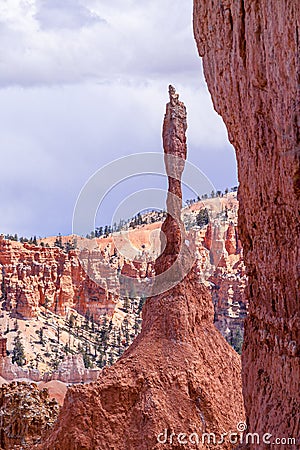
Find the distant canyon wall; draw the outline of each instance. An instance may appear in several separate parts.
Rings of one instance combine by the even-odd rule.
[[[147,251],[153,226],[139,227],[130,231],[130,238],[133,245],[140,247],[144,254],[136,261],[128,261],[117,251],[111,236],[99,240],[99,249],[103,259],[100,285],[95,282],[95,278],[90,278],[84,269],[78,250],[72,249],[68,253],[57,247],[43,247],[4,239],[0,237],[0,282],[4,307],[16,317],[30,319],[39,315],[41,307],[45,307],[58,315],[68,317],[73,310],[93,318],[95,322],[101,321],[104,314],[113,315],[120,297],[131,294],[131,280],[141,281],[145,276],[153,276],[153,263],[148,261]],[[221,223],[213,222],[197,231],[189,230],[189,236],[196,244],[199,268],[211,289],[215,312],[215,324],[230,343],[236,330],[242,330],[247,307],[244,291],[246,279],[242,250],[235,225],[238,206],[236,198],[230,195],[221,199],[231,217]],[[200,204],[192,207],[186,215],[193,221],[199,210]],[[162,223],[154,223],[157,230]],[[128,278],[119,278],[118,273]],[[88,261],[88,250],[84,258]]]
[[[0,237],[0,262],[1,272],[0,276],[2,295],[5,308],[21,318],[29,319],[36,316],[41,306],[45,306],[59,315],[65,316],[70,308],[73,308],[83,315],[89,313],[96,321],[101,314],[113,312],[117,297],[113,298],[106,288],[106,280],[100,285],[88,277],[78,258],[78,251],[72,250],[67,253],[56,247],[43,247],[6,240]]]

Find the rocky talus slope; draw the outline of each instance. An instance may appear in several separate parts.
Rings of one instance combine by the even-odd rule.
[[[300,430],[299,412],[300,396],[300,381],[299,260],[300,237],[299,220],[300,194],[299,113],[299,40],[300,3],[296,1],[240,0],[194,0],[194,31],[199,53],[203,58],[204,72],[215,108],[222,116],[227,127],[230,140],[236,150],[239,179],[239,228],[249,280],[247,295],[249,302],[249,315],[246,321],[244,348],[242,357],[244,398],[249,429],[261,435],[268,432],[274,436],[299,438]],[[250,448],[270,448],[261,444]],[[280,444],[277,448],[287,448]]]
[[[86,386],[76,386],[68,390],[65,402],[57,423],[38,449],[42,450],[94,450],[116,449],[120,450],[173,449],[186,448],[179,433],[186,433],[187,444],[199,449],[211,448],[213,444],[201,443],[202,432],[214,432],[218,435],[236,429],[236,424],[244,418],[240,374],[240,358],[213,326],[213,307],[209,291],[199,280],[196,263],[187,276],[178,284],[167,291],[147,299],[144,307],[142,330],[140,334],[117,362],[112,366],[103,370],[97,382]],[[162,268],[171,267],[178,256],[182,245],[177,246],[178,242],[184,243],[180,218],[168,201],[168,211],[177,223],[163,230],[168,244],[156,264],[157,273],[162,273]],[[185,159],[186,146],[184,132],[185,108],[171,89],[166,118],[171,117],[170,127],[175,127],[175,136],[180,138],[181,146],[177,147],[181,158]],[[170,131],[164,127],[164,147],[166,154],[172,147],[165,135]],[[232,444],[213,445],[217,449],[230,449]],[[176,183],[176,196],[181,197],[180,183]],[[183,265],[190,253],[184,250]],[[164,432],[168,435],[164,444]],[[200,440],[198,444],[196,434]]]

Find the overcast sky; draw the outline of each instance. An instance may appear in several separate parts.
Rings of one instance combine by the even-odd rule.
[[[168,100],[167,88],[170,83],[175,86],[188,109],[188,158],[208,176],[218,190],[237,185],[235,156],[221,118],[215,113],[202,73],[201,61],[197,53],[192,30],[192,0],[36,0],[0,0],[0,143],[1,153],[0,176],[1,195],[0,210],[0,232],[42,236],[71,233],[72,215],[77,196],[87,179],[98,169],[114,159],[131,153],[151,151],[162,152],[161,131],[165,105]],[[99,213],[99,222],[109,223],[113,203],[117,206],[122,189],[117,189]],[[139,188],[138,177],[129,189]]]

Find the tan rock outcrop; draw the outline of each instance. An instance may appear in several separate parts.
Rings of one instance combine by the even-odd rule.
[[[300,184],[299,131],[299,31],[300,3],[296,1],[240,0],[194,0],[194,31],[199,53],[203,58],[204,72],[215,108],[223,118],[228,130],[229,139],[236,149],[239,181],[239,229],[249,280],[247,291],[249,302],[249,316],[246,321],[244,349],[242,357],[243,369],[243,389],[249,429],[260,434],[269,433],[276,437],[293,437],[298,439],[300,428],[299,415],[300,385],[299,266],[300,235],[299,230]],[[250,448],[261,449],[270,447],[261,443]],[[279,449],[287,447],[279,444]]]

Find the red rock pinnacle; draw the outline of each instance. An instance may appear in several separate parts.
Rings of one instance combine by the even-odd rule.
[[[216,329],[213,323],[213,306],[208,288],[202,284],[195,270],[187,271],[187,258],[191,253],[185,242],[184,230],[180,217],[181,197],[181,178],[186,156],[185,132],[186,128],[186,114],[184,105],[179,100],[174,88],[169,87],[170,97],[164,123],[163,134],[166,168],[169,180],[169,188],[167,201],[168,215],[162,227],[167,242],[163,252],[156,263],[157,278],[170,279],[172,287],[148,299],[143,308],[143,321],[141,333],[113,366],[104,369],[96,382],[85,386],[79,385],[69,388],[59,418],[54,427],[38,446],[37,450],[102,450],[106,449],[131,450],[169,449],[183,448],[178,439],[184,433],[194,434],[199,432],[200,440],[193,448],[200,449],[212,448],[210,444],[201,444],[201,434],[215,432],[217,436],[236,429],[236,424],[244,419],[240,373],[240,358]],[[213,447],[217,450],[230,450],[233,444],[224,442]],[[186,277],[178,279],[178,271],[185,269]],[[173,440],[170,444],[170,433]]]
[[[174,87],[170,85],[169,90],[170,101],[166,106],[166,113],[164,118],[163,131],[163,145],[164,149],[166,170],[168,177],[167,217],[161,228],[162,233],[162,242],[163,252],[157,260],[155,266],[156,275],[158,275],[164,272],[172,266],[176,260],[178,260],[173,270],[177,274],[184,264],[186,258],[182,258],[183,255],[187,256],[189,252],[184,242],[185,230],[181,218],[182,199],[181,180],[187,154],[186,138],[185,133],[187,128],[186,115],[186,109],[184,103],[179,100],[179,96],[176,92]],[[172,270],[167,276],[173,278]]]

